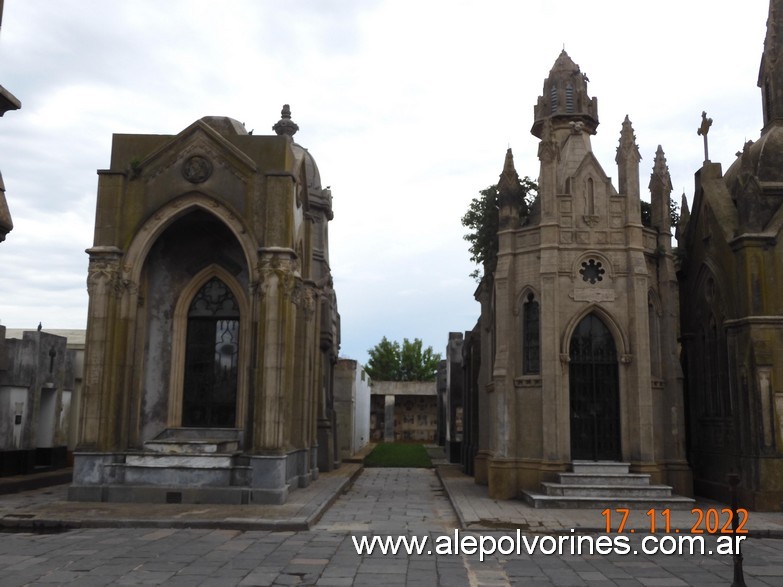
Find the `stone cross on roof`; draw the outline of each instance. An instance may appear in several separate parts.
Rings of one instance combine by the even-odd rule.
[[[702,122],[700,126],[697,130],[697,135],[703,136],[704,144],[704,159],[705,163],[709,162],[708,149],[708,144],[707,135],[711,126],[713,121],[711,118],[707,118],[706,111],[702,111]]]

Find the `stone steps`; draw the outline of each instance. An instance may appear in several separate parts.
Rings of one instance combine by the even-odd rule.
[[[573,472],[558,474],[558,482],[542,482],[542,492],[522,491],[522,498],[535,508],[594,508],[598,509],[624,507],[632,509],[652,508],[689,509],[695,504],[693,499],[673,495],[671,486],[650,484],[650,474],[629,473],[630,463],[575,461],[572,465]]]
[[[247,460],[239,451],[239,432],[232,429],[205,429],[181,428],[166,430],[152,440],[145,442],[142,451],[124,454],[122,460],[111,465],[115,478],[123,483],[140,486],[169,486],[224,487],[245,486],[252,473]]]

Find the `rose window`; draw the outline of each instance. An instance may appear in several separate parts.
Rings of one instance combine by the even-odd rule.
[[[592,284],[594,284],[598,281],[602,281],[605,270],[602,266],[602,263],[593,259],[589,259],[588,261],[582,263],[579,272],[581,274],[584,281],[588,281]]]

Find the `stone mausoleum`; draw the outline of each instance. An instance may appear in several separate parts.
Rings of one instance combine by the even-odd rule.
[[[684,251],[680,274],[683,363],[686,375],[686,396],[688,404],[689,454],[694,473],[696,493],[725,501],[729,495],[728,474],[739,475],[739,503],[753,509],[780,511],[783,494],[783,284],[783,56],[783,0],[772,0],[758,78],[763,126],[758,140],[746,142],[724,175],[720,163],[710,161],[706,151],[704,164],[696,173],[692,211],[684,205],[677,238]],[[711,121],[701,129],[705,137]]]
[[[89,303],[80,437],[75,455],[73,484],[68,495],[75,500],[253,503],[283,503],[292,489],[307,485],[321,472],[339,464],[334,424],[333,383],[339,345],[339,322],[329,263],[327,224],[333,218],[331,190],[323,188],[314,158],[292,138],[298,129],[286,104],[272,136],[251,135],[236,119],[206,116],[175,135],[114,135],[110,167],[99,172],[94,244],[89,250]]]
[[[618,462],[626,473],[646,476],[660,495],[691,494],[692,478],[686,458],[682,379],[677,350],[678,290],[671,244],[669,204],[671,184],[663,151],[658,147],[650,180],[651,218],[643,225],[639,170],[640,154],[629,118],[622,121],[617,157],[617,188],[592,152],[591,139],[599,124],[597,99],[588,96],[587,78],[564,50],[550,71],[534,109],[532,133],[539,141],[539,190],[535,203],[526,208],[510,148],[498,186],[499,225],[497,266],[485,276],[476,294],[481,303],[480,373],[469,369],[478,393],[478,414],[469,403],[465,413],[466,447],[475,444],[474,471],[477,482],[487,483],[491,497],[504,499],[544,492],[542,483],[551,483],[587,461]]]

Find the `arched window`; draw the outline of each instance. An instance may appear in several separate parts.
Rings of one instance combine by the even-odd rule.
[[[523,358],[523,374],[528,375],[540,373],[540,317],[539,304],[535,299],[533,293],[529,293],[523,305],[522,312],[522,336]]]
[[[236,423],[237,387],[239,347],[239,306],[229,287],[217,277],[213,277],[195,295],[188,311],[182,415],[182,425],[188,427],[234,427]]]

